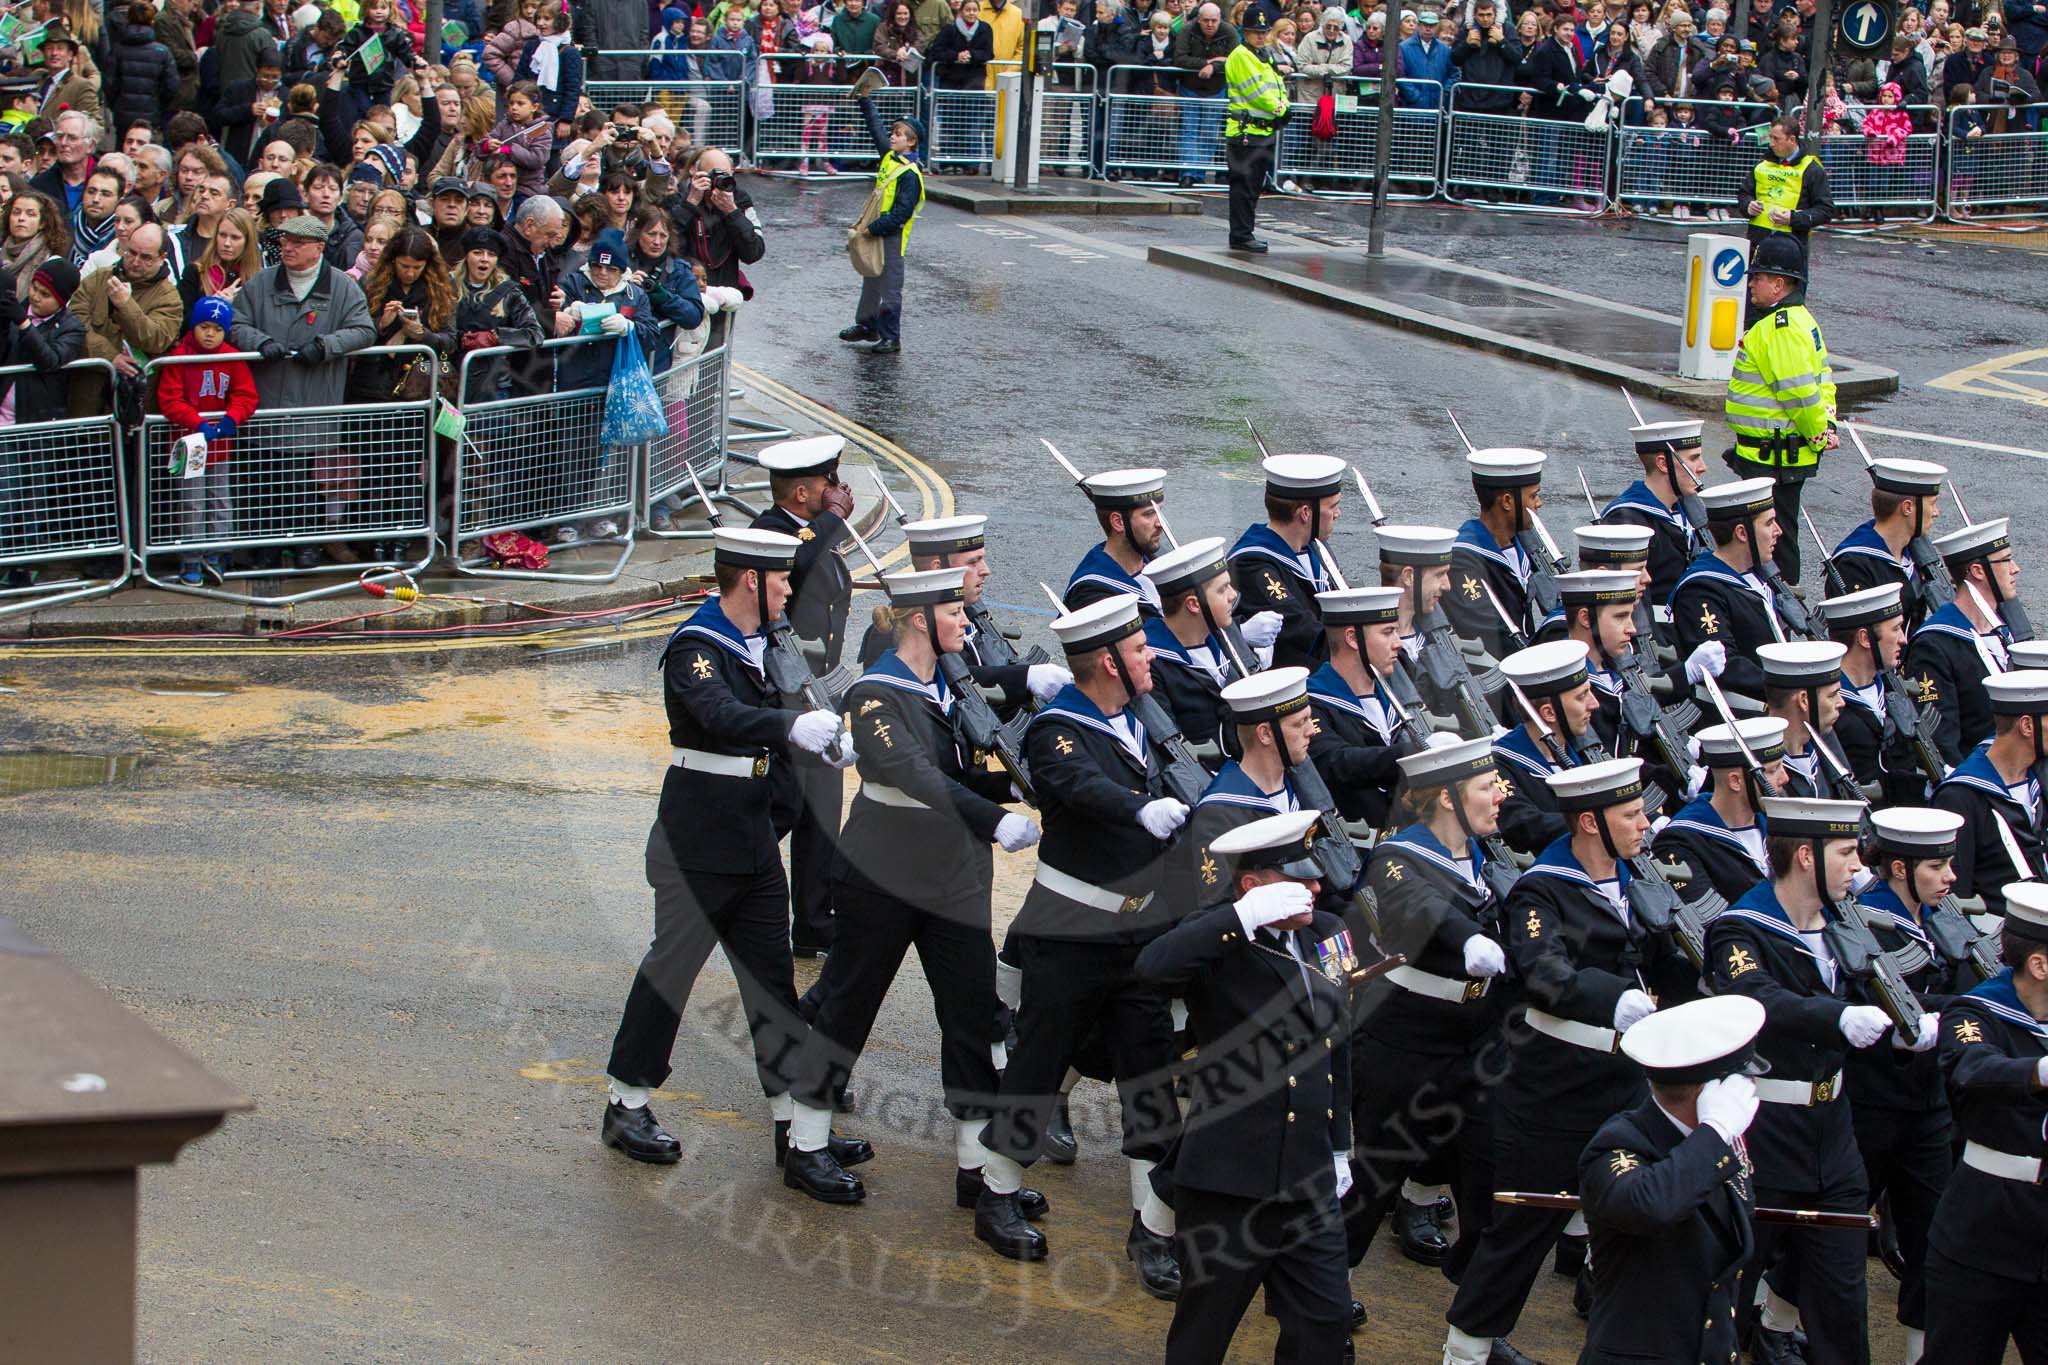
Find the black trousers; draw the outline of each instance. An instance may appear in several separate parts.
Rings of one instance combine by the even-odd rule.
[[[680,1018],[696,978],[714,945],[724,948],[736,977],[763,1093],[772,1096],[788,1091],[806,1028],[797,1013],[786,925],[787,885],[779,863],[759,875],[729,876],[682,871],[677,867],[664,828],[657,821],[648,839],[645,874],[655,893],[655,935],[631,987],[607,1068],[610,1076],[627,1085],[656,1087],[667,1079]]]
[[[1778,518],[1781,534],[1772,557],[1778,569],[1788,583],[1797,584],[1800,580],[1802,565],[1801,544],[1806,532],[1800,514],[1805,479],[1785,477],[1782,471],[1773,466],[1756,464],[1730,457],[1725,462],[1738,479],[1761,477],[1774,479],[1773,502]]]
[[[1954,1121],[1946,1108],[1924,1111],[1854,1108],[1852,1112],[1857,1144],[1863,1159],[1872,1202],[1887,1194],[1905,1267],[1897,1297],[1897,1320],[1906,1327],[1927,1328],[1927,1298],[1924,1269],[1932,1216],[1954,1166],[1949,1143]]]
[[[807,758],[791,763],[798,785],[799,802],[791,834],[790,853],[791,890],[789,939],[795,947],[830,948],[835,945],[834,906],[830,876],[840,828],[843,805],[843,771]]]
[[[1275,150],[1273,136],[1240,136],[1226,141],[1226,153],[1228,193],[1229,239],[1232,244],[1242,243],[1254,237],[1257,204],[1274,162]]]
[[[977,913],[944,914],[923,910],[866,888],[835,883],[838,937],[820,980],[820,1000],[810,1036],[798,1058],[794,1096],[808,1105],[829,1109],[866,1044],[879,1009],[908,951],[914,946],[932,995],[941,1035],[941,1070],[947,1108],[958,1119],[989,1116],[999,1082],[992,1058],[997,1005],[988,900],[985,891]]]
[[[1498,1338],[1510,1334],[1545,1261],[1572,1214],[1520,1206],[1496,1206],[1458,1283],[1458,1288],[1446,1317],[1449,1324],[1475,1337]],[[1593,1133],[1534,1133],[1507,1114],[1496,1111],[1494,1127],[1494,1170],[1497,1181],[1504,1189],[1576,1192],[1578,1179],[1577,1160]]]
[[[1789,1289],[1808,1340],[1806,1360],[1812,1365],[1868,1365],[1866,1277],[1868,1234],[1860,1229],[1840,1229],[1760,1223],[1755,1228],[1755,1251],[1742,1273],[1737,1309],[1746,1333],[1757,1314],[1754,1302],[1757,1276],[1783,1259],[1784,1279],[1774,1271],[1771,1279]],[[1761,1206],[1812,1208],[1865,1214],[1871,1203],[1863,1180],[1851,1178],[1818,1191],[1756,1185],[1754,1202]],[[1930,1350],[1928,1362],[1947,1361]]]
[[[1929,1310],[1924,1358],[1931,1365],[2002,1365],[2008,1340],[2017,1347],[2023,1365],[2048,1365],[2048,1285],[2010,1278],[1957,1263],[1930,1247],[1925,1260]]]
[[[1279,1339],[1274,1352],[1275,1365],[1338,1365],[1349,1335],[1350,1297],[1342,1219],[1334,1201],[1278,1198],[1256,1199],[1178,1186],[1174,1199],[1178,1229],[1176,1246],[1183,1282],[1166,1343],[1166,1365],[1214,1365],[1225,1360],[1233,1336],[1254,1294],[1264,1285],[1269,1309],[1279,1321]]]
[[[1120,1100],[1124,1155],[1153,1162],[1163,1158],[1179,1129],[1179,1111],[1172,1087],[1172,1033],[1168,994],[1134,979],[1132,970],[1140,944],[1055,940],[1014,933],[1010,941],[1023,977],[1021,1005],[1016,1018],[1019,1045],[1009,1058],[994,1115],[980,1139],[991,1150],[1027,1166],[1037,1159],[1067,1068],[1098,1026]]]

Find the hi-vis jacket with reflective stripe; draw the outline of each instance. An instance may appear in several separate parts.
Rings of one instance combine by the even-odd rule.
[[[1225,138],[1235,138],[1241,135],[1272,136],[1289,106],[1284,82],[1262,52],[1242,43],[1227,58],[1224,72],[1228,106],[1223,131]]]
[[[1725,405],[1725,418],[1734,435],[1736,459],[1767,467],[1777,478],[1809,478],[1816,470],[1823,437],[1836,419],[1836,393],[1822,336],[1815,318],[1803,304],[1778,308],[1754,324],[1743,337],[1736,356]]]

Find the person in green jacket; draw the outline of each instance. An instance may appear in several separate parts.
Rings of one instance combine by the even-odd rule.
[[[1268,245],[1253,235],[1257,203],[1273,165],[1277,134],[1290,109],[1284,80],[1274,68],[1266,51],[1270,22],[1262,8],[1247,9],[1240,24],[1242,42],[1230,51],[1223,70],[1227,106],[1223,129],[1226,153],[1229,200],[1229,246],[1234,250],[1265,253]]]
[[[866,5],[866,0],[844,0],[843,6],[833,18],[828,29],[836,51],[847,57],[864,57],[874,53],[874,36],[880,24],[880,12]],[[872,60],[850,61],[842,63],[842,79],[851,80],[863,69],[873,64]]]
[[[878,215],[864,230],[884,243],[884,266],[880,275],[864,278],[854,324],[838,333],[842,341],[868,343],[869,355],[900,353],[904,255],[911,229],[926,197],[918,161],[926,132],[922,120],[909,116],[897,118],[885,128],[870,95],[860,95],[857,101],[881,158],[876,174],[876,187],[880,194]],[[861,0],[846,0],[850,8]]]

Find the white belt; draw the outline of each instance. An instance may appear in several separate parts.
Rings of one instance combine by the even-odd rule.
[[[1135,913],[1144,910],[1154,898],[1152,891],[1140,895],[1127,895],[1088,883],[1040,862],[1035,873],[1035,882],[1056,894],[1096,909],[1116,913]]]
[[[1417,994],[1454,1003],[1464,1003],[1477,1000],[1485,995],[1490,985],[1490,978],[1475,979],[1447,978],[1404,965],[1392,969],[1386,973],[1387,978],[1399,987]]]
[[[728,777],[759,778],[767,774],[770,762],[769,755],[752,756],[718,754],[690,748],[673,748],[671,756],[671,766]]]
[[[2005,1153],[1969,1140],[1965,1145],[1961,1159],[1963,1164],[1995,1177],[2031,1184],[2041,1183],[2043,1163],[2041,1159]]]
[[[924,810],[931,809],[927,804],[894,787],[870,781],[863,781],[858,794],[878,804],[901,809]]]
[[[1617,1051],[1619,1046],[1619,1034],[1614,1029],[1600,1027],[1562,1018],[1531,1007],[1525,1016],[1531,1028],[1552,1038],[1597,1052],[1611,1054]]]
[[[1833,1076],[1817,1082],[1779,1079],[1760,1077],[1753,1080],[1757,1097],[1762,1102],[1805,1107],[1812,1107],[1829,1103],[1841,1098],[1843,1094],[1843,1073],[1839,1069]]]

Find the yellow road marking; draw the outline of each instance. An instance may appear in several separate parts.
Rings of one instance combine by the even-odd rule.
[[[2029,379],[2039,377],[2038,373],[2019,368],[2048,357],[2048,349],[2036,349],[2006,354],[1957,370],[1926,382],[1928,387],[1973,395],[2008,399],[2038,406],[2048,406],[2048,388],[2021,382],[2011,376],[2020,375]]]

